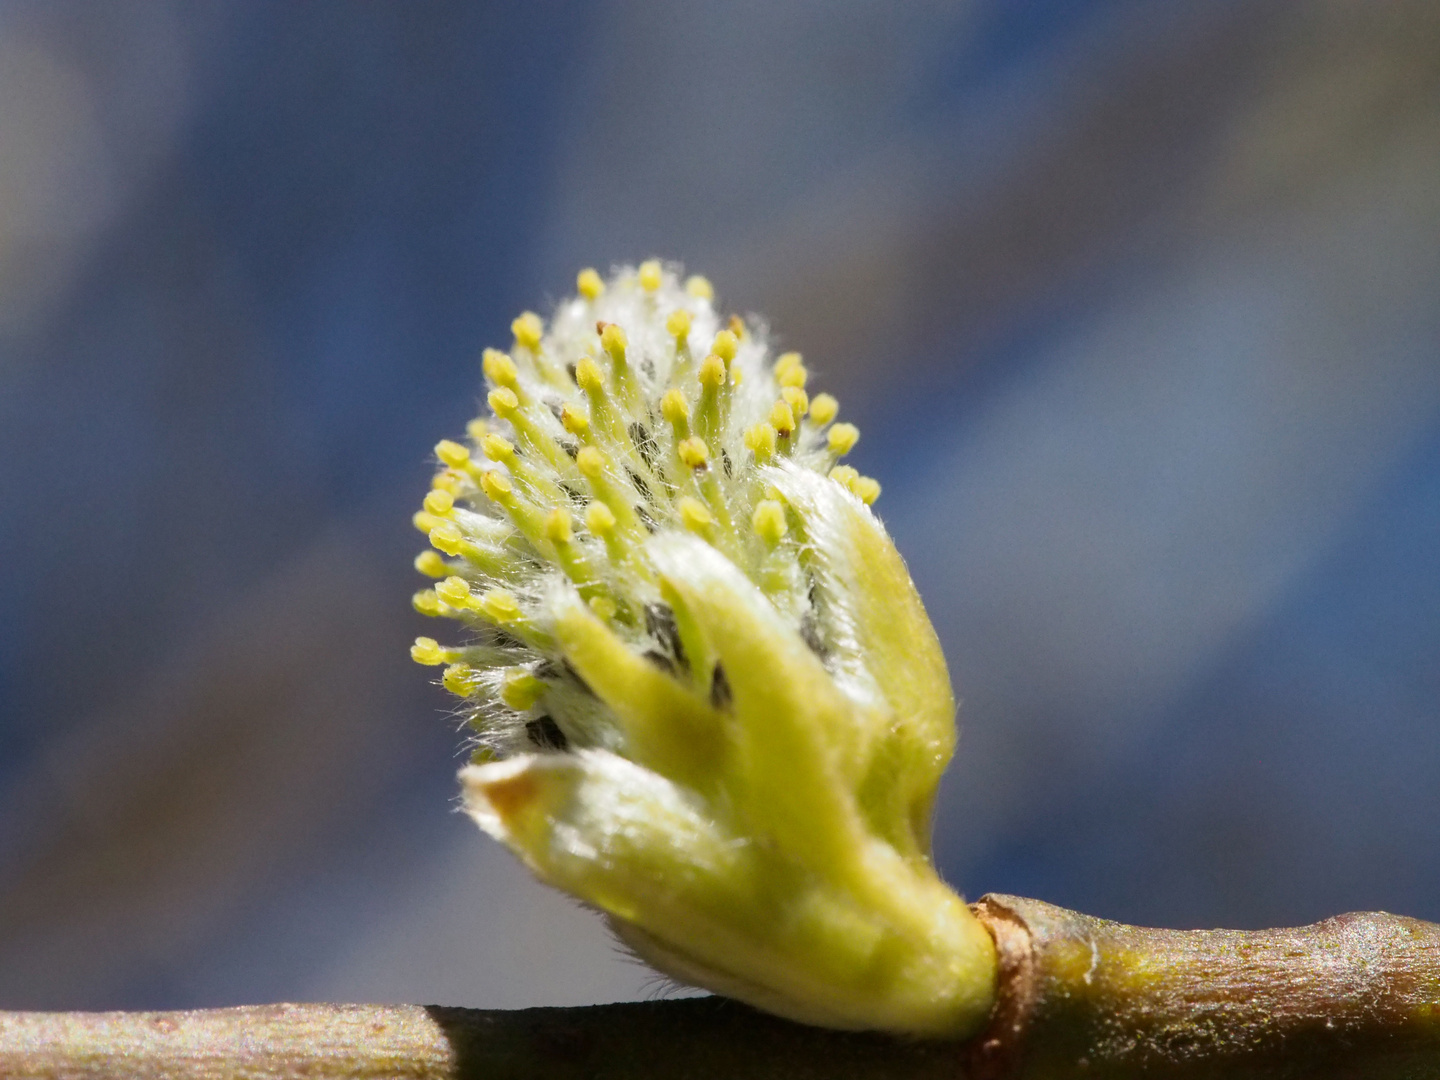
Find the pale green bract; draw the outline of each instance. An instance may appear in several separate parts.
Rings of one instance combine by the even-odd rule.
[[[470,640],[452,648],[422,637],[411,652],[420,663],[445,664],[444,684],[460,696],[476,741],[475,762],[460,773],[467,813],[546,881],[604,912],[619,938],[668,976],[809,1024],[961,1038],[982,1027],[993,1004],[997,961],[989,934],[933,870],[929,819],[937,782],[955,747],[954,702],[940,647],[901,559],[870,507],[880,486],[835,461],[859,438],[828,394],[809,399],[805,366],[793,352],[770,361],[764,327],[716,316],[709,283],[653,262],[619,270],[607,283],[591,270],[579,275],[580,297],[561,303],[548,327],[530,312],[516,320],[513,353],[485,353],[493,417],[471,423],[469,445],[444,440],[436,449],[443,467],[416,520],[434,544],[415,564],[438,583],[415,596],[417,610],[466,623]]]

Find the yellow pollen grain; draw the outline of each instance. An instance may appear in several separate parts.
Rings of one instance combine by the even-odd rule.
[[[461,476],[453,470],[448,469],[439,471],[432,477],[431,486],[432,490],[445,491],[453,497],[459,494],[462,482]]]
[[[519,619],[521,612],[515,597],[507,589],[493,588],[484,593],[480,598],[477,606],[484,615],[496,622],[503,623],[513,622]]]
[[[518,370],[511,357],[503,352],[493,349],[485,349],[483,355],[482,365],[485,377],[493,386],[514,388],[518,382]]]
[[[468,448],[456,442],[446,439],[437,443],[434,449],[437,458],[444,464],[452,468],[461,468],[469,461],[470,453]]]
[[[414,564],[415,569],[420,573],[436,579],[443,578],[449,574],[448,566],[438,553],[432,549],[427,549],[415,557]]]
[[[481,480],[481,488],[489,498],[498,503],[505,503],[513,496],[513,488],[507,476],[495,470],[489,470],[483,473]]]
[[[437,617],[443,615],[446,610],[433,589],[425,589],[415,593],[412,598],[412,606],[417,613],[430,617]]]
[[[851,486],[851,490],[867,505],[873,504],[881,493],[881,485],[873,478],[866,476],[859,476]]]
[[[543,334],[544,328],[543,322],[537,314],[528,311],[523,313],[512,322],[511,329],[517,344],[532,351],[538,351]]]
[[[776,360],[774,366],[774,374],[779,381],[787,372],[802,364],[802,355],[798,352],[790,351],[780,355]]]
[[[430,529],[428,534],[431,544],[440,551],[448,555],[455,556],[460,555],[463,544],[463,535],[457,526],[448,522],[441,522]]]
[[[417,637],[411,648],[411,658],[417,663],[428,666],[437,666],[446,662],[448,652],[442,648],[435,639],[427,637]]]
[[[706,356],[700,365],[698,375],[702,385],[711,389],[718,389],[725,381],[726,369],[723,359],[718,355],[713,353]]]
[[[838,413],[839,405],[837,399],[827,393],[821,393],[811,400],[809,414],[812,423],[822,426],[832,421]]]
[[[665,324],[668,333],[676,339],[677,345],[683,344],[691,331],[692,319],[690,313],[683,309],[677,309],[668,316]]]
[[[589,429],[589,417],[569,403],[565,403],[562,407],[560,421],[567,432],[578,435],[582,434]]]
[[[625,331],[617,323],[607,323],[601,332],[600,341],[602,347],[617,363],[624,361],[628,341]]]
[[[771,424],[762,422],[747,429],[744,436],[745,445],[752,451],[758,464],[769,460],[775,453],[777,442],[777,432]]]
[[[547,514],[544,524],[545,534],[550,541],[558,545],[571,543],[572,537],[572,522],[570,514],[565,509],[556,507]]]
[[[614,618],[618,610],[614,601],[604,596],[594,596],[587,602],[591,610],[599,619],[607,622]]]
[[[677,452],[682,462],[691,469],[701,469],[707,466],[709,452],[704,440],[697,436],[692,436],[681,441],[677,446]]]
[[[438,517],[442,517],[449,514],[453,508],[454,500],[452,493],[442,489],[437,489],[429,491],[424,499],[423,504],[426,511]]]
[[[662,281],[661,266],[659,260],[648,260],[640,264],[638,272],[639,283],[644,290],[652,293],[659,289]]]
[[[687,421],[690,416],[690,407],[683,393],[678,388],[671,388],[662,396],[661,405],[662,416],[673,426],[679,425]]]
[[[809,401],[808,396],[804,390],[795,386],[785,386],[782,390],[781,395],[783,399],[790,408],[797,422],[805,415],[809,407]]]
[[[830,451],[838,456],[843,456],[851,451],[857,442],[860,434],[858,430],[854,425],[846,423],[834,424],[828,434],[828,444]]]
[[[784,400],[776,402],[771,411],[769,418],[770,424],[780,437],[787,437],[793,432],[795,425],[794,415],[790,407]]]
[[[534,707],[543,696],[547,687],[545,683],[526,670],[522,668],[508,670],[502,680],[500,695],[503,704],[518,712],[524,712]]]
[[[604,504],[597,501],[590,503],[586,510],[585,517],[586,528],[595,536],[604,536],[608,534],[615,528],[616,520],[614,513]]]
[[[605,292],[605,284],[599,273],[593,268],[586,268],[581,270],[577,276],[577,288],[580,294],[590,301],[596,299]]]
[[[605,462],[602,454],[595,447],[584,447],[577,453],[576,463],[582,474],[591,479],[596,479],[602,474]]]
[[[486,457],[493,461],[500,462],[509,462],[514,456],[515,449],[513,443],[501,435],[490,433],[481,442],[481,448]]]
[[[435,586],[435,592],[444,602],[453,607],[460,608],[466,607],[470,601],[471,595],[469,584],[461,577],[453,575],[446,578]]]
[[[446,667],[442,675],[442,683],[446,689],[460,697],[471,697],[479,688],[479,670],[467,664],[453,664]]]
[[[752,525],[755,531],[767,544],[774,546],[784,537],[788,529],[782,505],[777,501],[766,499],[757,504],[752,516]]]
[[[714,519],[707,507],[697,499],[687,496],[679,500],[678,505],[679,514],[683,525],[692,532],[701,533],[713,524]]]
[[[719,357],[728,365],[735,357],[738,347],[738,342],[736,334],[730,330],[722,330],[717,333],[711,346],[711,352]]]
[[[782,388],[789,387],[802,388],[806,385],[808,378],[808,370],[802,365],[797,364],[792,366],[785,371],[777,374],[777,381]]]
[[[506,387],[502,387],[492,390],[487,397],[488,403],[495,414],[501,417],[509,417],[519,406],[518,398],[512,390]]]
[[[575,377],[577,385],[583,390],[591,393],[600,391],[604,385],[604,375],[598,363],[592,357],[584,356],[577,363]]]
[[[694,275],[687,279],[685,287],[688,294],[695,298],[708,301],[713,300],[714,294],[713,286],[708,279],[700,275]]]

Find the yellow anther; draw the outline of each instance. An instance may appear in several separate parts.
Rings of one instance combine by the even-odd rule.
[[[772,546],[778,543],[785,535],[788,529],[783,506],[777,501],[766,499],[757,504],[752,517],[752,524],[755,531],[766,543]]]
[[[518,382],[518,370],[511,357],[505,353],[488,347],[483,354],[482,365],[485,377],[493,386],[515,388]]]
[[[676,340],[678,345],[683,343],[690,333],[692,322],[691,313],[683,309],[677,309],[668,316],[665,324],[667,330]]]
[[[469,461],[470,453],[468,448],[449,439],[438,442],[434,449],[437,458],[445,465],[454,468],[461,468]]]
[[[460,697],[471,697],[480,687],[480,672],[469,664],[457,664],[448,665],[442,675],[442,683],[446,689]]]
[[[591,479],[597,478],[603,473],[605,462],[604,457],[595,447],[583,447],[577,454],[576,463],[582,474]]]
[[[604,536],[610,533],[616,526],[616,519],[614,513],[603,503],[596,501],[590,503],[586,509],[585,518],[586,527],[593,535]]]
[[[469,583],[459,576],[452,575],[435,585],[435,591],[439,598],[452,607],[463,608],[467,606],[472,598]]]
[[[511,329],[517,343],[533,352],[539,349],[544,330],[543,322],[537,314],[528,311],[523,313],[512,322]]]
[[[860,477],[858,471],[849,466],[840,465],[831,469],[828,474],[829,478],[838,482],[848,488]]]
[[[499,588],[488,589],[480,598],[477,605],[482,614],[498,623],[509,623],[518,620],[522,614],[515,597],[507,590]]]
[[[727,366],[735,357],[738,347],[737,335],[730,330],[722,330],[717,333],[711,346],[711,352],[721,358]]]
[[[562,508],[556,507],[547,514],[544,524],[545,534],[550,541],[558,545],[571,543],[572,537],[572,520],[569,512]]]
[[[689,531],[700,533],[713,524],[714,519],[707,507],[697,499],[687,496],[679,500],[678,509],[682,523]]]
[[[692,469],[701,469],[707,466],[709,452],[704,440],[695,435],[681,441],[677,446],[677,452],[683,464]]]
[[[707,278],[699,275],[695,275],[686,280],[686,292],[697,299],[712,300],[714,295],[713,286]]]
[[[614,601],[604,596],[594,596],[587,602],[591,610],[599,619],[607,622],[615,617],[618,609]]]
[[[519,404],[517,395],[510,389],[506,387],[501,387],[491,391],[487,397],[488,403],[497,416],[508,417],[517,409]]]
[[[798,352],[790,351],[780,355],[776,360],[774,366],[774,374],[779,381],[787,372],[802,364],[802,355]]]
[[[639,266],[638,276],[641,287],[648,292],[653,292],[659,289],[662,281],[661,266],[659,260],[647,260]]]
[[[414,514],[412,518],[412,522],[419,531],[429,534],[437,525],[441,524],[441,520],[430,514],[422,509]]]
[[[788,437],[793,431],[795,427],[795,421],[793,413],[790,407],[784,400],[776,402],[771,411],[769,418],[770,423],[780,437]]]
[[[412,598],[412,606],[417,613],[431,617],[436,617],[444,614],[445,608],[432,588],[416,592]]]
[[[515,449],[514,444],[504,437],[494,433],[489,433],[481,441],[481,448],[486,457],[493,461],[500,462],[508,462],[515,456]]]
[[[449,514],[453,508],[454,500],[452,493],[442,489],[431,490],[425,497],[423,503],[426,511],[438,517],[442,517]]]
[[[489,429],[488,422],[483,418],[475,418],[468,422],[466,430],[469,437],[476,443],[480,442]]]
[[[757,463],[764,463],[774,456],[777,443],[777,431],[771,424],[762,422],[747,429],[744,436],[745,445],[754,455]]]
[[[706,356],[699,366],[699,379],[702,385],[711,389],[717,389],[725,383],[726,370],[723,358],[713,353]]]
[[[808,396],[804,390],[796,386],[786,386],[781,390],[782,398],[790,408],[797,422],[805,415],[809,407],[809,401]]]
[[[460,554],[463,546],[463,535],[458,527],[452,523],[440,521],[429,530],[429,539],[434,548],[448,555],[455,556]]]
[[[496,470],[488,470],[482,474],[481,481],[482,490],[492,500],[498,503],[504,504],[509,502],[513,495],[513,487],[508,477]]]
[[[860,433],[854,425],[846,423],[834,424],[828,434],[828,445],[830,450],[839,457],[849,453],[858,440]]]
[[[664,417],[673,427],[687,422],[690,416],[690,407],[684,395],[679,389],[671,388],[665,392],[661,400],[661,410]]]
[[[796,364],[781,372],[777,372],[777,381],[781,387],[787,387],[804,388],[808,379],[808,371],[802,364]]]
[[[414,563],[415,569],[420,573],[433,578],[442,578],[448,575],[449,569],[446,563],[434,549],[427,549],[416,556]]]
[[[417,637],[411,648],[411,658],[417,663],[428,666],[437,666],[445,662],[447,658],[447,651],[442,648],[435,639],[427,637]]]
[[[605,323],[600,335],[600,342],[603,349],[617,362],[623,362],[628,342],[625,332],[617,323]]]
[[[599,365],[592,357],[584,356],[578,362],[576,367],[575,378],[577,385],[586,392],[598,392],[604,387],[604,375]]]
[[[811,422],[817,425],[822,426],[832,421],[838,413],[838,400],[828,393],[821,393],[811,401],[809,413]]]
[[[605,288],[603,280],[597,271],[592,268],[584,268],[577,276],[577,288],[580,294],[589,300],[593,300],[604,294]]]
[[[579,436],[589,429],[589,417],[569,403],[565,403],[562,407],[560,420],[566,431]]]
[[[447,469],[435,474],[432,478],[431,485],[432,489],[447,492],[453,497],[459,494],[462,483],[462,477],[455,471]]]
[[[522,668],[507,671],[502,681],[500,696],[505,705],[518,712],[525,712],[532,708],[543,696],[547,688],[545,683],[526,670]]]
[[[853,492],[867,505],[873,504],[881,493],[881,485],[874,479],[867,476],[859,476],[850,487]]]

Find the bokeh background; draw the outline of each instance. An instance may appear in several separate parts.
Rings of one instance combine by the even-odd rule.
[[[663,255],[711,276],[729,309],[764,313],[864,431],[854,461],[886,485],[879,506],[929,603],[963,700],[961,753],[942,794],[937,857],[965,893],[1022,892],[1112,918],[1169,926],[1289,924],[1374,907],[1440,920],[1440,6],[1425,0],[1204,0],[1180,5],[1091,0],[757,0],[458,3],[7,0],[0,8],[0,1008],[161,1008],[297,999],[437,1002],[490,1007],[596,1002],[655,993],[654,977],[617,951],[591,916],[539,887],[453,810],[458,744],[442,694],[410,660],[415,509],[436,438],[461,432],[480,395],[479,350],[507,344],[511,317],[571,292],[576,269]]]

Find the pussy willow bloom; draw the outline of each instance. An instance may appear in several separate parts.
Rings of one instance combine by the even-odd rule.
[[[901,559],[871,508],[880,485],[839,462],[859,438],[829,394],[809,395],[807,369],[796,352],[771,359],[763,325],[717,314],[709,282],[651,261],[604,279],[587,269],[548,323],[529,311],[514,320],[512,352],[484,352],[490,414],[469,424],[468,440],[438,443],[439,470],[414,522],[431,540],[415,567],[436,582],[413,598],[418,611],[461,623],[449,646],[422,636],[411,651],[418,663],[444,666],[443,684],[459,697],[476,747],[461,776],[466,810],[484,830],[510,847],[538,877],[604,912],[618,937],[664,974],[798,1020],[833,1027],[963,1037],[981,1026],[993,1002],[996,957],[988,934],[935,872],[930,857],[931,801],[955,743],[954,702],[940,647]]]

